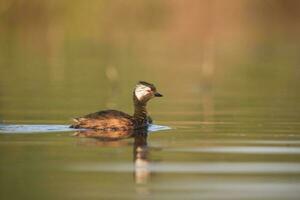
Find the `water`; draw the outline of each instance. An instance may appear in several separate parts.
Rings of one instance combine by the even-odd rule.
[[[297,113],[287,105],[279,107],[273,107],[266,103],[258,96],[259,101],[248,106],[238,106],[229,110],[224,105],[231,104],[224,98],[218,99],[213,111],[207,114],[202,110],[203,102],[192,98],[175,104],[174,100],[168,98],[161,103],[157,100],[150,103],[150,108],[154,108],[153,117],[157,123],[170,126],[171,130],[164,126],[151,126],[148,136],[143,135],[120,140],[107,141],[72,136],[74,131],[66,125],[41,125],[35,124],[1,125],[0,145],[1,153],[1,197],[15,199],[21,198],[68,199],[133,199],[137,198],[154,199],[221,199],[298,199],[300,186],[300,138],[299,131],[300,125],[297,121]],[[199,106],[199,111],[194,109]]]
[[[0,124],[0,133],[5,134],[21,134],[40,133],[60,132],[71,132],[78,131],[76,129],[70,128],[70,125],[56,125],[52,124],[44,125],[28,125],[6,124]],[[148,128],[147,132],[151,133],[152,132],[166,130],[170,129],[170,127],[152,124],[148,126]],[[84,132],[85,130],[83,129],[79,129]]]
[[[299,54],[300,50],[298,8],[295,1],[278,2],[264,1],[166,1],[84,1],[68,2],[63,0],[23,2],[4,0],[0,6],[0,199],[7,200],[98,199],[139,199],[178,200],[186,199],[287,200],[298,200],[300,196],[300,66]],[[125,133],[120,137],[112,134],[110,138],[97,139],[74,136],[75,130],[68,128],[72,118],[103,109],[116,109],[132,114],[132,89],[138,80],[153,82],[164,96],[150,101],[148,107],[155,126],[150,127],[149,133],[133,135]]]

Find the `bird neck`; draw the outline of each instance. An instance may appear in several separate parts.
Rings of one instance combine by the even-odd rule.
[[[134,103],[134,114],[133,116],[135,120],[139,123],[146,123],[147,121],[147,115],[146,104],[145,102],[141,102],[137,99],[135,95],[134,95],[133,99]]]

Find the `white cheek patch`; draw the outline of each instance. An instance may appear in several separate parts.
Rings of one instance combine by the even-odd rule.
[[[136,96],[138,100],[140,100],[145,96],[149,94],[149,93],[148,91],[152,89],[148,87],[143,85],[138,85],[135,90],[135,96]]]

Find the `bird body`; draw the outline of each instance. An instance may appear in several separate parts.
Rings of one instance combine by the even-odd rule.
[[[133,117],[123,112],[115,110],[103,110],[105,111],[101,111],[89,114],[82,117],[77,118],[73,119],[74,123],[71,128],[83,128],[94,129],[101,130],[99,129],[108,130],[121,130],[134,129],[134,123]]]

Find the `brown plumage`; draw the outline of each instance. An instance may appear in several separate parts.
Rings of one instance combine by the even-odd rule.
[[[127,130],[134,130],[144,128],[148,126],[148,124],[152,122],[151,118],[148,115],[146,108],[147,102],[151,99],[155,97],[162,97],[162,95],[157,92],[154,85],[143,81],[140,81],[136,86],[133,93],[134,112],[133,116],[127,114],[123,112],[115,110],[106,110],[93,113],[80,117],[73,119],[74,123],[69,127],[78,129],[80,128],[89,129],[110,131]]]

